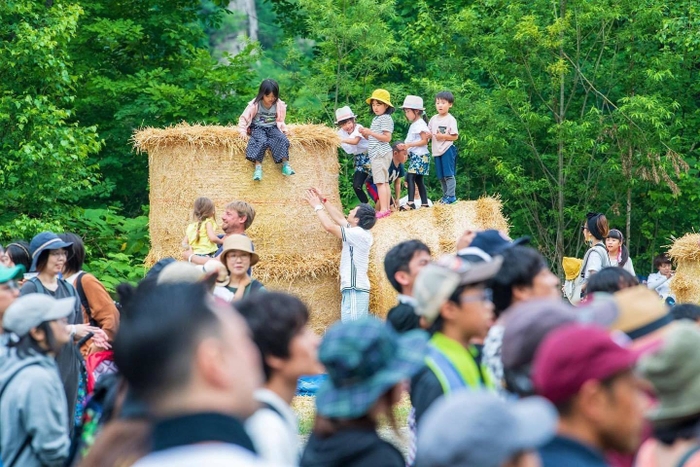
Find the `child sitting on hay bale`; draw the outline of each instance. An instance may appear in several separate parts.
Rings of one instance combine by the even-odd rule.
[[[248,105],[240,117],[238,126],[244,138],[250,136],[246,150],[246,159],[255,163],[254,180],[258,181],[262,179],[262,162],[265,152],[269,148],[276,164],[282,163],[282,172],[286,177],[295,173],[289,164],[289,149],[290,143],[286,135],[287,127],[285,123],[286,111],[286,104],[279,97],[279,87],[277,82],[271,79],[264,79],[261,84],[257,96]]]
[[[219,245],[224,242],[216,235],[215,208],[213,201],[205,197],[200,197],[195,200],[192,216],[194,222],[188,225],[186,229],[186,235],[183,241],[183,248],[192,250],[193,254],[200,256],[212,256],[217,250]]]

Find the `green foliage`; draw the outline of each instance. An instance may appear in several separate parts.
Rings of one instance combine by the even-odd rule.
[[[88,162],[88,158],[100,150],[101,144],[94,126],[82,126],[73,122],[76,81],[66,47],[76,32],[78,20],[82,12],[80,6],[58,4],[48,9],[38,2],[19,1],[0,3],[0,145],[3,155],[0,165],[0,184],[3,190],[0,208],[3,217],[14,216],[20,213],[30,216],[49,211],[57,202],[76,203],[89,197],[98,179],[95,167]]]

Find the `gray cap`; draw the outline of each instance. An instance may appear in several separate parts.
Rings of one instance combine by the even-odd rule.
[[[554,406],[543,398],[535,396],[515,401],[504,401],[490,391],[464,389],[438,399],[426,413],[418,428],[416,467],[500,467],[513,456],[523,451],[534,450],[542,446],[552,439],[555,433],[558,418]]]
[[[165,266],[158,276],[157,281],[158,285],[164,284],[181,283],[194,283],[198,282],[204,278],[205,274],[202,268],[187,262],[181,261],[176,261]]]
[[[437,261],[426,266],[420,271],[416,279],[413,290],[413,296],[416,301],[416,313],[421,316],[431,325],[438,317],[440,308],[449,298],[459,286],[482,283],[495,276],[501,267],[502,261],[501,257],[494,258],[490,261],[473,262],[455,255],[447,255],[442,257]]]
[[[596,324],[608,328],[617,318],[618,313],[613,305],[605,303],[577,308],[561,300],[551,299],[539,299],[526,301],[515,305],[506,311],[503,316],[505,327],[501,352],[501,358],[505,369],[514,369],[530,363],[534,360],[534,355],[539,345],[549,332],[565,324],[577,322]]]
[[[17,298],[7,309],[4,314],[2,320],[3,328],[20,336],[24,336],[28,334],[31,329],[46,321],[51,321],[67,317],[75,310],[76,298],[72,297],[57,299],[45,294],[34,293]]]

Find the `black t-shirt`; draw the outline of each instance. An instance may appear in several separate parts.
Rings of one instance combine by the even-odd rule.
[[[403,164],[399,162],[398,166],[395,165],[393,160],[392,160],[389,167],[388,172],[388,179],[389,183],[393,183],[396,180],[405,177],[406,172]]]

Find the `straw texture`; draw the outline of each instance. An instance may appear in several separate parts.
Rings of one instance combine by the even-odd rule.
[[[670,282],[670,287],[676,298],[676,303],[691,303],[700,304],[700,234],[694,233],[689,233],[682,237],[675,240],[669,251],[669,256],[677,265],[675,274]]]
[[[434,258],[444,254],[455,253],[456,241],[466,229],[476,230],[493,229],[508,231],[508,224],[501,212],[501,202],[499,198],[485,197],[475,201],[460,201],[451,205],[436,205],[432,208],[392,213],[390,217],[380,220],[372,230],[374,241],[370,254],[369,277],[372,288],[370,296],[370,311],[381,317],[385,317],[389,309],[397,304],[397,293],[388,281],[384,269],[384,257],[391,248],[400,242],[413,239],[419,239],[429,247]]]
[[[165,129],[147,128],[134,133],[133,143],[137,151],[149,153],[150,209],[149,226],[152,248],[147,259],[148,266],[169,255],[180,259],[182,238],[189,222],[193,202],[199,195],[213,199],[220,217],[226,204],[234,200],[246,200],[256,209],[255,221],[247,231],[261,260],[253,269],[253,275],[269,289],[292,293],[306,302],[311,312],[310,326],[318,333],[323,333],[328,326],[340,318],[339,270],[341,242],[323,230],[315,214],[303,199],[303,192],[312,185],[319,188],[333,205],[340,206],[338,183],[339,168],[337,150],[339,140],[335,130],[319,125],[290,125],[290,163],[297,173],[290,177],[283,176],[268,154],[263,163],[263,181],[252,181],[253,164],[245,160],[246,141],[240,137],[237,128],[181,124]],[[486,197],[478,200],[397,213],[378,222],[373,229],[374,245],[371,252],[369,274],[372,287],[370,311],[383,317],[396,302],[396,294],[384,275],[383,261],[386,252],[397,243],[410,239],[420,239],[428,245],[435,256],[454,252],[456,240],[465,229],[493,228],[508,231],[507,220],[502,216],[500,199]]]

